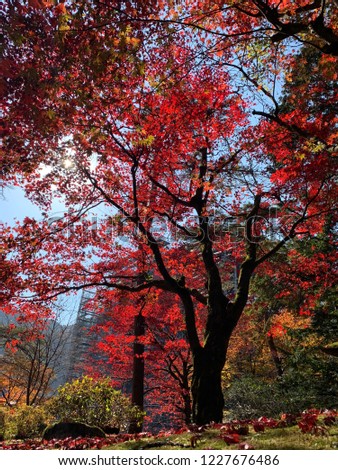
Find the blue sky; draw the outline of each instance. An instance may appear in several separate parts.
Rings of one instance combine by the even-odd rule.
[[[39,220],[41,217],[41,212],[38,207],[31,203],[21,188],[17,187],[9,187],[4,189],[3,198],[0,198],[0,221],[14,226],[15,220],[21,221],[27,216]],[[61,321],[63,323],[74,322],[80,299],[80,294],[67,296],[61,296],[59,308],[62,308]],[[59,201],[54,204],[54,211],[62,211],[63,207],[62,203]]]
[[[38,207],[31,202],[26,196],[24,190],[18,187],[11,186],[4,189],[3,194],[3,198],[0,198],[0,221],[12,225],[15,220],[22,221],[26,216],[34,218],[38,220],[41,218],[41,212]],[[53,208],[50,215],[51,216],[57,213],[64,211],[64,206],[60,200],[61,199],[56,199],[53,203]]]
[[[4,188],[4,198],[0,200],[0,218],[1,222],[5,222],[13,225],[14,219],[23,220],[27,216],[36,218],[38,219],[41,215],[40,210],[29,201],[25,195],[24,191],[20,188],[16,187]]]

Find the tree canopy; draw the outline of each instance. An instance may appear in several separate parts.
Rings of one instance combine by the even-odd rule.
[[[23,306],[32,313],[60,294],[95,286],[99,298],[114,298],[119,290],[128,295],[163,290],[180,299],[188,342],[193,358],[193,420],[199,423],[222,420],[223,401],[221,380],[229,339],[247,303],[251,278],[256,270],[294,240],[302,240],[322,232],[328,217],[336,218],[337,183],[335,179],[337,148],[336,112],[337,46],[337,1],[181,2],[115,2],[95,1],[55,2],[29,1],[28,5],[12,0],[1,10],[5,29],[3,90],[5,95],[3,181],[24,186],[28,197],[41,207],[45,217],[40,222],[29,217],[14,227],[4,226],[1,259],[4,275],[2,297],[7,309]],[[52,223],[47,214],[55,197],[65,203],[65,215]],[[94,221],[90,215],[99,207],[102,217]],[[314,270],[318,259],[311,258]],[[158,319],[165,318],[159,308]]]

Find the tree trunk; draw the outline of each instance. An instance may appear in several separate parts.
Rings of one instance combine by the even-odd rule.
[[[182,294],[182,300],[185,308],[186,326],[193,357],[193,374],[191,387],[193,402],[193,408],[192,415],[194,423],[202,425],[212,422],[221,423],[223,418],[224,399],[222,389],[222,371],[225,365],[226,355],[230,338],[247,303],[251,276],[255,268],[256,244],[251,242],[252,219],[259,207],[260,197],[256,197],[254,207],[248,216],[247,230],[249,243],[247,250],[247,256],[241,266],[237,286],[237,291],[234,301],[230,302],[223,292],[221,277],[213,257],[211,241],[205,240],[202,254],[208,274],[207,284],[208,294],[207,306],[208,314],[204,337],[204,345],[201,346],[197,333],[193,307],[186,300]],[[202,217],[201,229],[203,233],[207,233]]]
[[[221,375],[224,364],[214,358],[203,349],[194,355],[194,368],[192,382],[193,412],[193,422],[201,425],[213,422],[217,423],[222,422],[223,414],[224,401],[221,383]]]
[[[189,365],[188,361],[187,361],[183,363],[183,368],[182,391],[184,404],[184,408],[183,411],[185,419],[185,424],[190,424],[192,419],[192,404],[190,390],[189,369]]]
[[[226,358],[226,354],[232,329],[228,331],[223,328],[217,328],[214,324],[212,328],[207,328],[208,333],[206,336],[205,345],[193,354],[193,368],[192,386],[193,408],[193,422],[201,425],[213,422],[219,423],[222,422],[223,416],[224,400],[222,388],[222,371],[224,367]]]
[[[191,423],[192,409],[190,393],[189,389],[186,389],[183,397],[184,403],[184,408],[183,412],[184,416],[184,421],[187,425]]]
[[[209,294],[208,317],[205,333],[204,345],[193,352],[193,373],[192,382],[193,412],[193,422],[201,425],[211,423],[209,422],[221,423],[223,419],[224,400],[222,388],[222,372],[225,364],[227,351],[230,339],[244,306],[239,309],[241,310],[234,311],[233,306],[221,293],[210,296]]]
[[[142,337],[145,333],[145,323],[142,314],[135,316],[134,325],[134,331],[135,337],[133,355],[133,368],[132,391],[132,404],[138,406],[143,412],[144,406],[144,346],[142,342]],[[130,423],[129,430],[130,433],[138,433],[142,431],[142,424],[139,424],[135,419]]]
[[[272,336],[268,336],[268,345],[270,350],[271,356],[275,366],[278,377],[282,377],[283,375],[283,365],[280,357],[279,356],[278,351],[275,344]]]

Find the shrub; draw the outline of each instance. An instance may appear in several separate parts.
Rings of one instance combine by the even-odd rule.
[[[310,408],[332,408],[332,396],[327,398],[318,395],[315,385],[311,384],[309,378],[302,376],[295,380],[296,375],[285,374],[282,379],[272,381],[268,381],[263,378],[251,376],[246,376],[239,379],[235,379],[230,386],[225,391],[225,408],[228,413],[228,419],[250,419],[262,416],[278,417],[282,413],[289,413],[294,414]]]
[[[120,392],[112,388],[109,378],[99,379],[97,380],[86,376],[61,386],[58,390],[57,395],[50,400],[48,408],[53,415],[58,421],[69,422],[82,422],[91,426],[97,426],[103,429],[112,428],[117,428],[121,430],[127,430],[131,421],[135,420],[142,422],[144,415],[138,408],[132,405],[129,399]]]
[[[16,426],[16,438],[21,439],[32,438],[41,436],[43,431],[46,426],[48,421],[46,412],[43,407],[25,406],[20,407],[15,411],[14,418]]]
[[[276,388],[275,384],[266,382],[253,377],[243,377],[243,378],[235,380],[225,392],[225,408],[229,414],[229,418],[246,419],[257,418],[261,416],[274,416],[279,413],[282,409],[280,402],[280,397],[276,395]]]
[[[12,439],[16,436],[17,428],[15,417],[15,409],[12,408],[14,407],[9,407],[5,406],[1,411],[2,418],[1,416],[0,421],[1,421],[0,428],[0,434],[2,435],[2,439],[5,440]]]

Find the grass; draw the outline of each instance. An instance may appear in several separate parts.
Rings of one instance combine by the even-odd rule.
[[[54,439],[47,441],[40,438],[0,443],[0,447],[4,449],[15,449],[20,450],[53,448],[70,449],[145,450],[187,450],[191,449],[204,450],[306,450],[338,450],[338,412],[334,410],[321,410],[310,409],[297,415],[289,414],[283,414],[279,420],[271,418],[262,417],[257,420],[235,420],[222,424],[212,424],[202,427],[195,425],[171,432],[160,432],[157,436],[153,436],[149,433],[133,434],[121,434],[99,438],[82,437],[61,439]]]
[[[249,435],[245,436],[240,436],[240,441],[247,443],[255,449],[260,450],[331,450],[338,449],[338,426],[333,426],[328,429],[326,435],[315,435],[301,432],[298,426],[294,426],[286,428],[268,429],[264,432],[256,434],[250,425]],[[219,429],[209,429],[198,435],[186,432],[178,435],[173,434],[159,437],[148,438],[133,440],[107,447],[106,449],[117,450],[142,450],[146,449],[153,450],[197,449],[202,450],[207,450],[238,449],[238,444],[227,445],[221,437]],[[194,437],[192,436],[197,436],[197,441],[193,443]]]
[[[316,450],[325,449],[327,450],[338,449],[338,426],[335,426],[328,429],[328,435],[318,436],[307,433],[302,433],[297,426],[293,426],[293,427],[281,429],[270,429],[267,433],[255,434],[250,440],[251,444],[257,449],[268,450],[272,449],[285,450]]]

